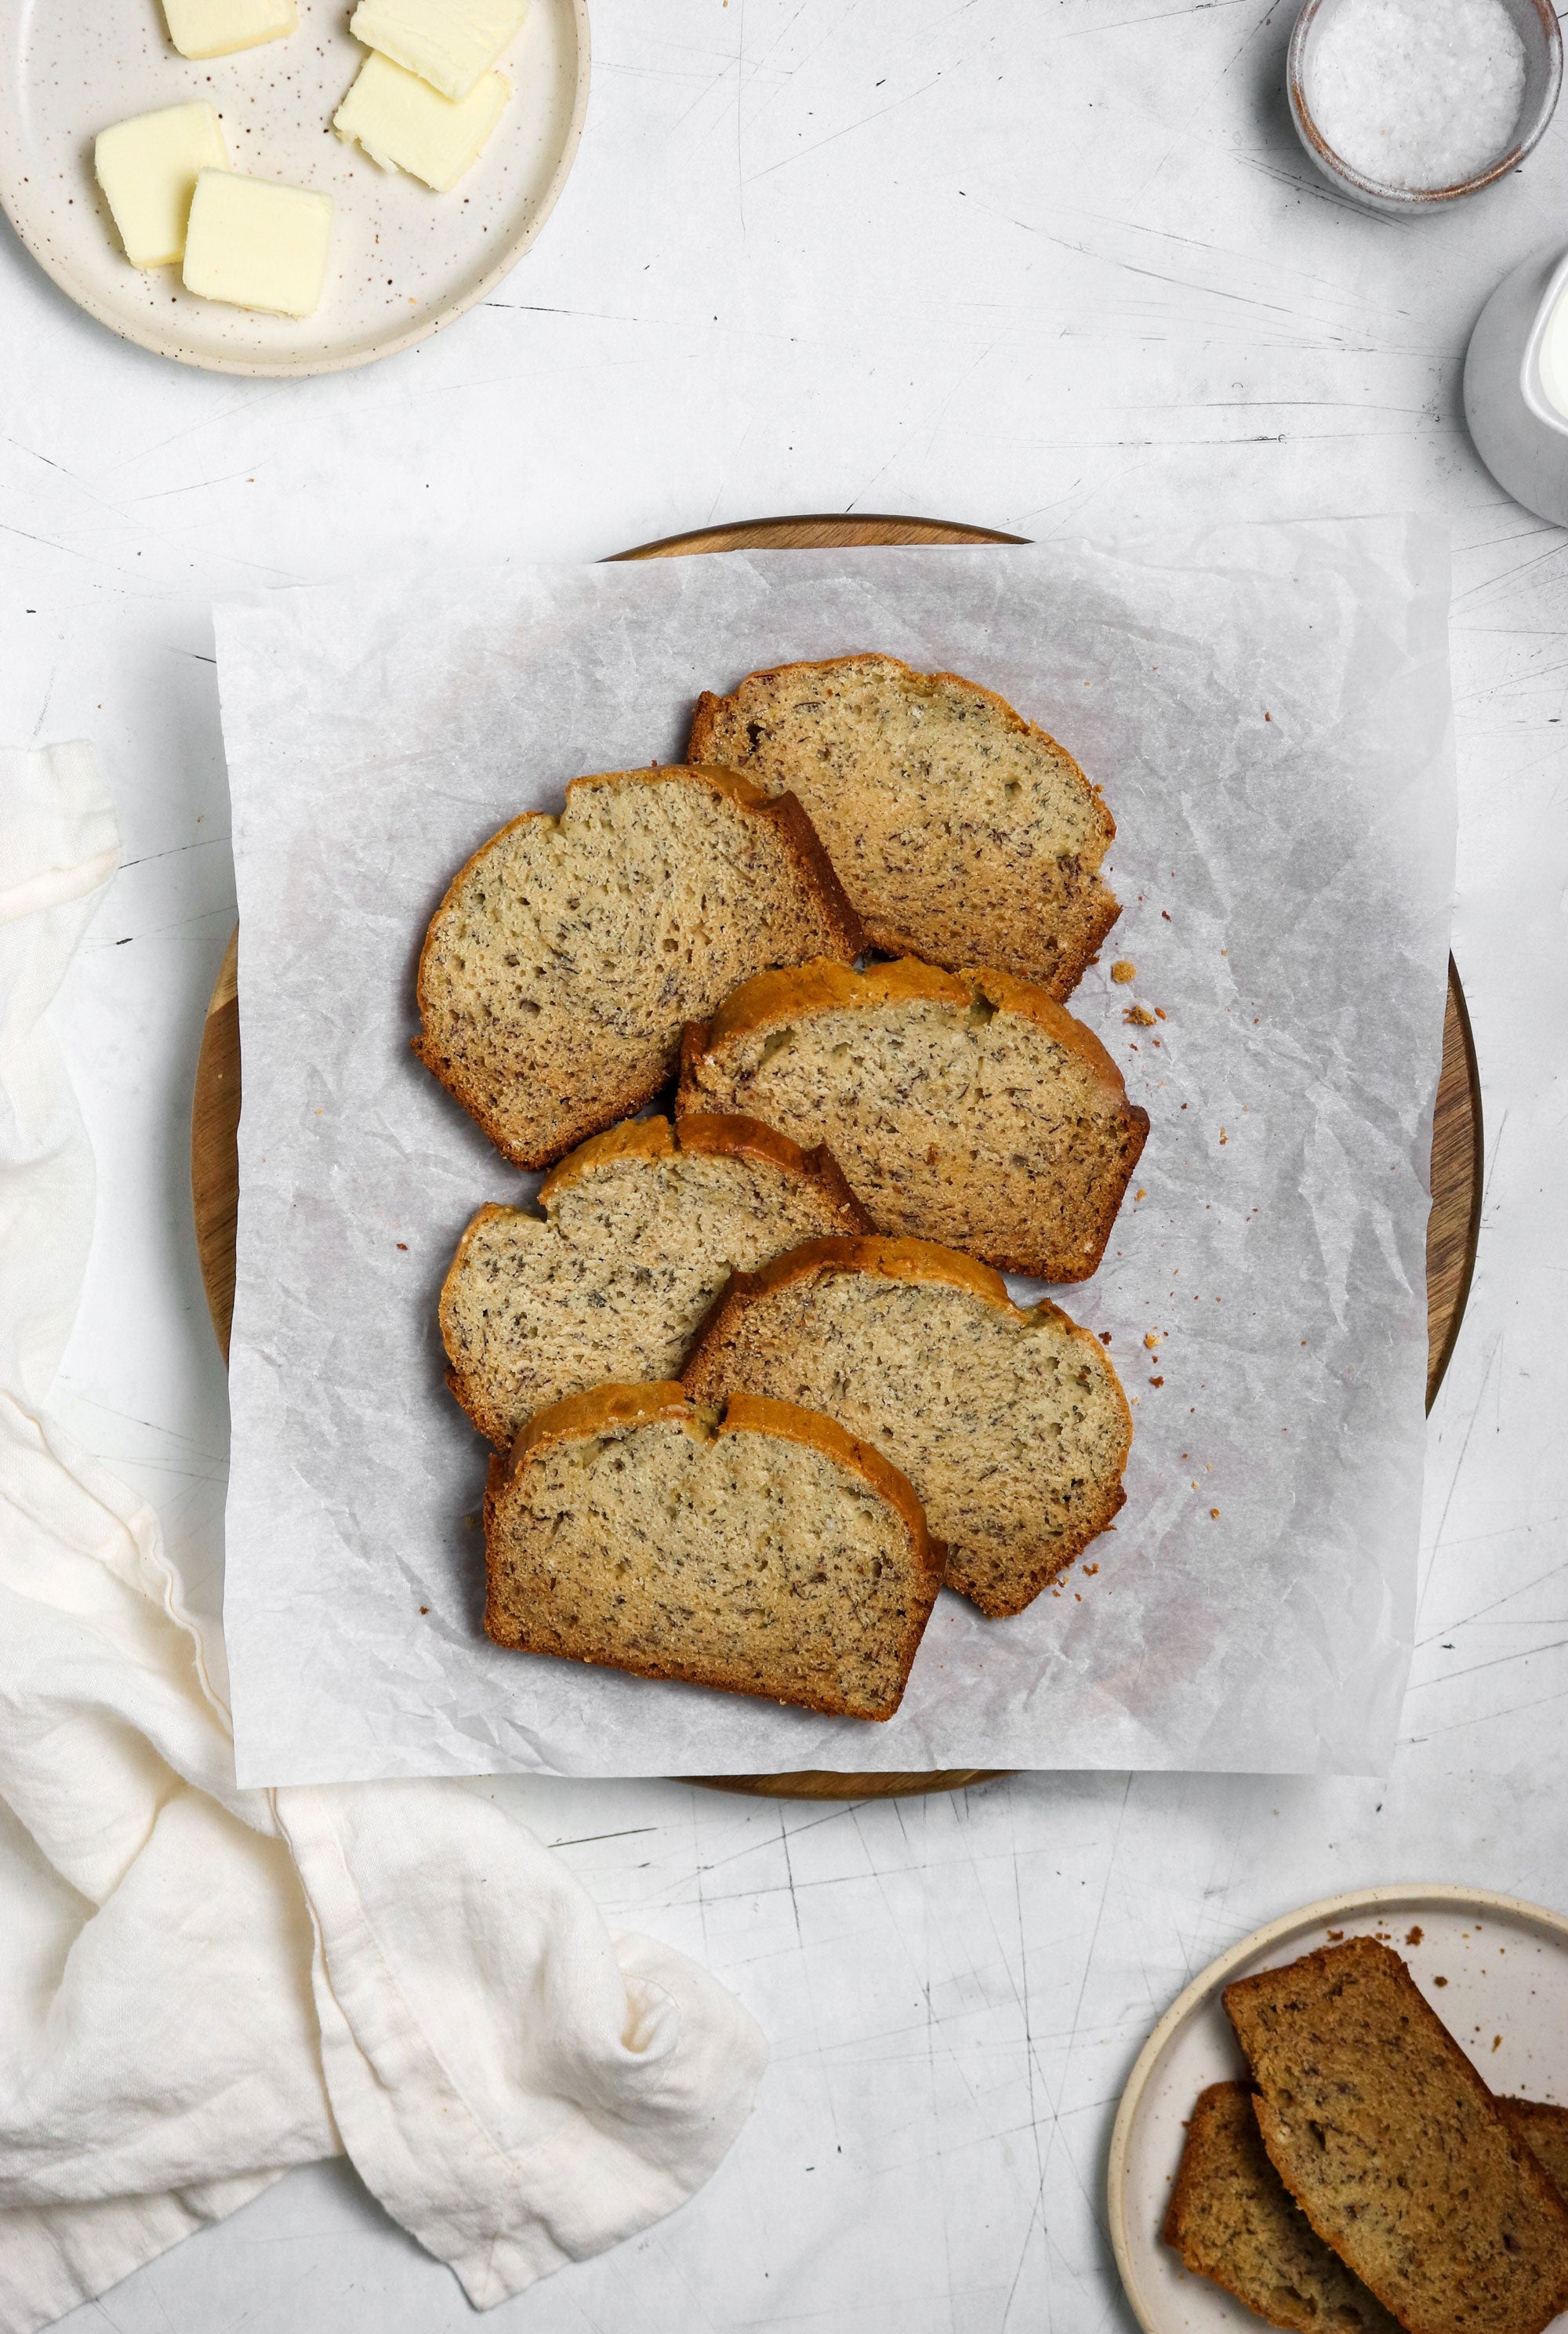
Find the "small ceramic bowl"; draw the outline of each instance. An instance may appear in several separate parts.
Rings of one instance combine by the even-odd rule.
[[[1527,73],[1513,143],[1486,169],[1462,182],[1440,188],[1413,188],[1380,183],[1363,176],[1332,149],[1313,121],[1305,96],[1314,41],[1336,9],[1348,0],[1304,0],[1292,34],[1287,58],[1287,94],[1293,119],[1304,148],[1323,175],[1342,192],[1365,208],[1406,217],[1429,212],[1479,191],[1515,168],[1543,137],[1556,106],[1563,76],[1563,44],[1556,14],[1549,0],[1503,0],[1525,46]]]
[[[1475,327],[1467,354],[1464,380],[1465,410],[1472,439],[1484,462],[1505,490],[1525,508],[1558,525],[1568,525],[1568,420],[1548,398],[1542,379],[1541,352],[1552,315],[1568,285],[1568,252],[1556,243],[1534,253],[1505,277],[1490,298]]]

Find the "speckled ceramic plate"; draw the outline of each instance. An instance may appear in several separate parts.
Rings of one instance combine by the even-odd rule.
[[[484,154],[449,193],[437,197],[403,174],[387,174],[331,133],[330,122],[366,53],[346,30],[353,0],[301,0],[293,35],[232,56],[196,63],[169,45],[159,0],[0,0],[0,203],[26,247],[75,302],[117,333],[182,363],[239,373],[296,376],[358,366],[409,345],[450,322],[490,291],[537,235],[564,183],[581,136],[589,84],[588,0],[533,0],[522,31],[501,62],[514,95]],[[175,268],[139,272],[128,264],[91,169],[96,132],[130,115],[200,98],[215,104],[234,168],[332,194],[336,207],[327,286],[316,313],[300,322],[251,313],[188,294]]]
[[[1289,1962],[1342,1935],[1375,1935],[1401,1953],[1424,1995],[1496,2092],[1568,2105],[1568,1917],[1518,1900],[1450,1886],[1416,1886],[1372,1889],[1321,1901],[1252,1934],[1204,1970],[1173,2004],[1144,2046],[1123,2093],[1112,2136],[1107,2179],[1111,2241],[1129,2303],[1145,2334],[1236,2334],[1261,2322],[1219,2287],[1186,2271],[1159,2236],[1184,2138],[1183,2125],[1202,2088],[1246,2071],[1220,1999],[1224,1988],[1237,1978]]]

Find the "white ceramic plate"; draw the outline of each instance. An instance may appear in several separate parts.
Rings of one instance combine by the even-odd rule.
[[[1159,2237],[1184,2136],[1183,2124],[1200,2091],[1211,2083],[1245,2075],[1246,2067],[1221,2004],[1221,1991],[1235,1979],[1285,1963],[1342,1935],[1374,1934],[1401,1953],[1422,1992],[1496,2092],[1568,2105],[1568,1918],[1519,1900],[1439,1885],[1378,1889],[1323,1900],[1252,1934],[1205,1970],[1175,2001],[1141,2051],[1122,2097],[1111,2140],[1107,2192],[1112,2244],[1128,2300],[1145,2334],[1218,2334],[1218,2329],[1256,2329],[1261,2321],[1218,2287],[1187,2271]]]
[[[75,302],[114,332],[171,359],[203,368],[252,374],[298,376],[365,364],[429,335],[484,296],[531,244],[561,191],[579,143],[589,87],[588,0],[533,0],[522,31],[501,62],[514,95],[484,154],[449,193],[437,197],[404,174],[388,174],[331,133],[330,121],[367,53],[347,32],[353,0],[298,0],[298,28],[288,38],[201,63],[183,59],[168,42],[159,0],[0,0],[0,203],[26,247]],[[91,168],[96,132],[128,115],[207,98],[218,111],[232,168],[332,194],[336,207],[327,286],[315,314],[300,321],[254,314],[188,294],[175,268],[139,272],[128,264]]]

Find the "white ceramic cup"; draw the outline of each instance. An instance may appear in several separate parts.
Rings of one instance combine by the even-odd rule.
[[[1559,525],[1568,525],[1568,420],[1548,401],[1541,381],[1541,345],[1557,300],[1568,286],[1568,252],[1555,243],[1539,249],[1507,275],[1490,297],[1472,333],[1465,365],[1464,399],[1467,426],[1481,459],[1505,491],[1525,508]]]

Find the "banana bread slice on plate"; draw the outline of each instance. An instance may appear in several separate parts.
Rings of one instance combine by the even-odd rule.
[[[1318,2234],[1411,2334],[1539,2334],[1568,2303],[1568,2209],[1515,2126],[1421,1995],[1399,1953],[1363,1935],[1227,1986],[1223,2001],[1258,2088],[1254,2108],[1267,2156]]]
[[[804,1145],[826,1143],[879,1231],[921,1238],[971,1252],[996,1268],[1057,1282],[1083,1280],[1096,1269],[1149,1129],[1147,1113],[1129,1103],[1121,1073],[1096,1037],[1036,986],[991,969],[952,974],[908,960],[857,970],[826,960],[749,979],[726,998],[707,1026],[687,1030],[678,1111],[741,1112],[760,1117]]]
[[[1284,2186],[1263,2146],[1247,2083],[1227,2081],[1207,2088],[1194,2106],[1162,2234],[1188,2269],[1223,2286],[1266,2323],[1302,2334],[1399,2334],[1399,2323],[1323,2242]],[[1525,2100],[1498,2100],[1560,2190],[1568,2180],[1568,2109]]]
[[[459,870],[428,927],[416,983],[423,1027],[413,1048],[511,1161],[543,1168],[582,1138],[641,1108],[676,1070],[683,1022],[709,1014],[730,989],[761,969],[822,956],[853,961],[864,935],[805,814],[794,796],[770,796],[734,771],[676,767],[577,777],[568,786],[562,814],[525,813],[492,837]]]
[[[689,1402],[678,1383],[629,1387],[603,1386],[536,1415],[506,1458],[492,1460],[485,1511],[488,1634],[499,1645],[774,1699],[829,1713],[885,1721],[897,1710],[942,1576],[915,1493],[886,1460],[829,1420],[784,1403],[736,1394],[720,1413]]]
[[[1305,2334],[1399,2334],[1399,2323],[1315,2233],[1271,2164],[1259,2132],[1247,2084],[1238,2081],[1216,2084],[1203,2090],[1193,2109],[1161,2235],[1188,2268],[1225,2288],[1267,2324]]]
[[[1561,2196],[1568,2203],[1568,2109],[1561,2106],[1505,2097],[1497,2102],[1527,2142]]]
[[[1116,826],[1100,795],[1068,752],[993,692],[951,673],[922,673],[888,654],[864,653],[752,673],[727,696],[703,693],[694,715],[688,759],[730,764],[774,793],[788,788],[802,799],[878,950],[957,969],[979,961],[1037,982],[1058,1000],[1069,994],[1120,911],[1099,871]]]
[[[1049,1302],[1025,1311],[1014,1305],[999,1275],[970,1257],[928,1241],[885,1238],[824,1238],[791,1249],[753,1274],[736,1273],[705,1325],[682,1375],[695,1399],[715,1402],[738,1390],[796,1403],[826,1414],[880,1451],[908,1477],[925,1507],[928,1529],[947,1548],[947,1581],[994,1618],[1019,1613],[1110,1523],[1125,1500],[1121,1480],[1132,1438],[1131,1413],[1103,1345]]]
[[[505,1450],[532,1413],[594,1385],[672,1380],[732,1268],[753,1271],[803,1240],[869,1230],[868,1220],[825,1148],[805,1153],[787,1138],[749,1118],[690,1116],[672,1127],[664,1117],[629,1121],[581,1144],[547,1176],[538,1193],[539,1210],[486,1204],[467,1225],[442,1288],[440,1319],[452,1392],[482,1432]]]

